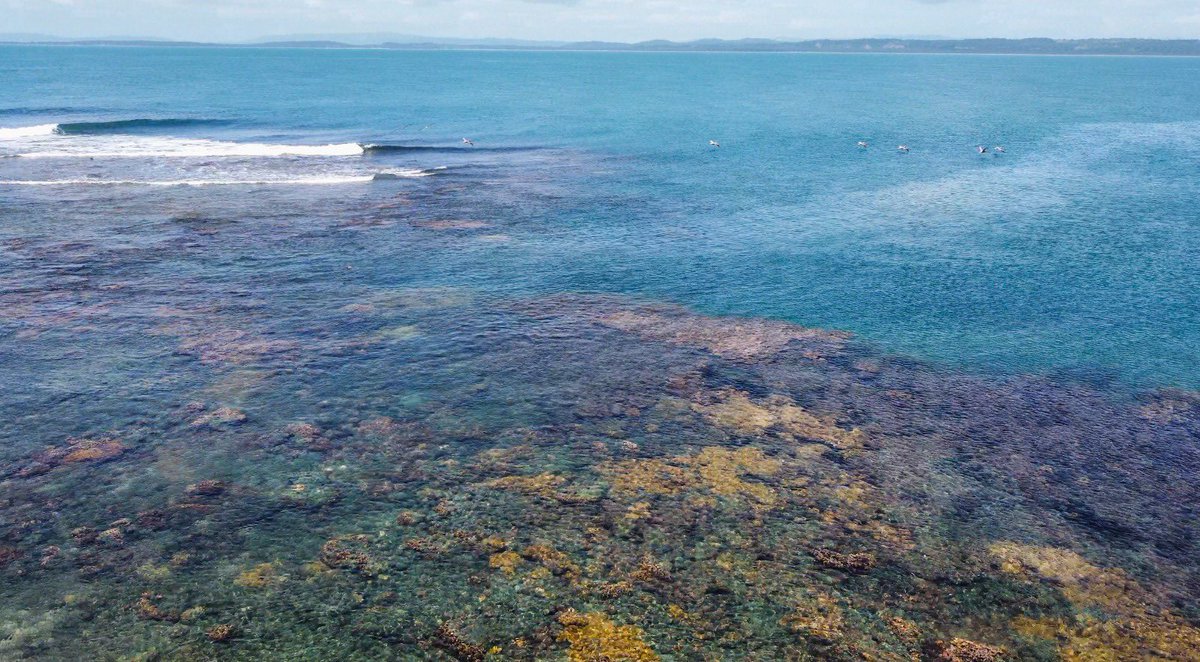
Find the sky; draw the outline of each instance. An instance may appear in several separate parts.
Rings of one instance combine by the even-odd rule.
[[[1068,38],[1105,37],[1200,38],[1200,0],[0,0],[0,33],[37,33],[73,37],[133,36],[214,41],[239,41],[279,35],[389,32],[440,37],[634,41],[653,39],[741,38],[752,37],[787,39],[885,37],[1045,37]]]

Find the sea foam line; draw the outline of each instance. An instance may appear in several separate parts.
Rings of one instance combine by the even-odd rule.
[[[364,148],[356,143],[348,143],[321,145],[293,145],[258,143],[242,143],[206,140],[161,139],[144,139],[122,142],[107,138],[102,141],[69,143],[73,149],[53,149],[42,151],[25,152],[17,155],[24,158],[71,158],[75,157],[108,158],[148,157],[161,158],[250,157],[313,156],[318,157],[362,156]]]
[[[12,140],[33,137],[54,135],[58,129],[59,124],[46,124],[33,126],[6,128],[0,126],[0,140]]]
[[[433,176],[446,170],[445,166],[426,170],[414,169],[385,171],[369,175],[349,175],[337,176],[333,175],[272,179],[186,179],[164,180],[108,180],[91,178],[87,179],[32,180],[0,180],[0,186],[149,186],[162,187],[185,186],[280,185],[330,185],[363,183],[401,179],[413,179]]]
[[[91,179],[31,180],[0,180],[0,186],[151,186],[155,187],[260,185],[264,186],[285,185],[332,185],[366,183],[376,180],[376,175],[362,176],[333,176],[286,179],[220,179],[202,180],[113,180]]]

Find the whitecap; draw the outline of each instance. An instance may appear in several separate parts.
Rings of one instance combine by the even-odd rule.
[[[0,140],[19,140],[25,138],[54,135],[58,129],[59,124],[45,124],[40,125],[21,127],[0,127]]]
[[[85,179],[33,180],[0,180],[0,186],[139,186],[168,187],[191,186],[191,187],[253,185],[264,186],[287,185],[331,185],[369,183],[373,180],[374,176],[316,176],[308,177],[269,179],[189,179],[167,180],[119,180]]]
[[[26,158],[203,158],[242,157],[254,158],[308,156],[315,157],[338,157],[361,156],[365,150],[358,143],[344,143],[320,145],[301,145],[258,143],[246,143],[200,139],[188,139],[152,137],[106,136],[82,136],[78,137],[58,137],[49,140],[32,142],[27,146],[32,148],[17,155]],[[32,136],[48,134],[28,134]]]

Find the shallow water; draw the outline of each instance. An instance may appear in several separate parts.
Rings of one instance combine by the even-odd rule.
[[[1200,407],[1196,308],[1198,64],[1188,60],[102,49],[0,48],[0,311],[0,574],[0,658],[235,659],[899,659],[1066,659],[1194,658],[1200,648],[1195,538]],[[1008,146],[1006,154],[979,158],[978,142]]]

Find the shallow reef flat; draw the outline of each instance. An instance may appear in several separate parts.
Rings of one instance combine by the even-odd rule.
[[[844,334],[770,321],[707,317],[674,305],[610,295],[567,294],[497,297],[452,287],[373,288],[336,305],[322,300],[284,320],[253,298],[152,307],[120,290],[13,293],[3,315],[51,352],[60,333],[108,334],[159,358],[161,369],[89,397],[31,392],[7,408],[22,411],[27,437],[6,448],[0,475],[0,657],[7,659],[358,659],[639,661],[650,660],[1192,660],[1200,654],[1196,517],[1200,397],[1184,390],[1129,394],[1039,376],[972,376],[881,354]],[[59,300],[95,300],[64,317]]]

